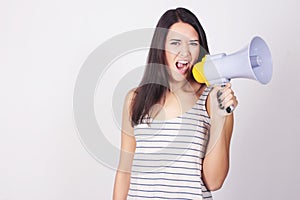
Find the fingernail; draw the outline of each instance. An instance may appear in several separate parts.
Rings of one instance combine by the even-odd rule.
[[[218,98],[223,94],[221,90],[218,90],[217,95]]]
[[[219,104],[219,108],[223,110],[224,108],[225,107],[221,104],[223,103]]]
[[[218,99],[218,103],[221,103],[223,101],[219,98],[216,99]]]

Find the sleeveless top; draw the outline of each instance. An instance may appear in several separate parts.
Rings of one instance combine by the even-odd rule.
[[[204,199],[208,200],[212,198],[211,192],[207,190],[202,179],[202,164],[208,140],[208,134],[210,126],[210,120],[205,105],[206,100],[210,89],[206,88],[200,97],[191,109],[187,111],[183,114],[173,119],[163,121],[155,120],[150,120],[150,124],[142,123],[134,127],[134,133],[136,141],[136,148],[132,166],[130,185],[128,193],[127,200],[139,199],[163,200],[161,199],[176,200],[199,200]]]

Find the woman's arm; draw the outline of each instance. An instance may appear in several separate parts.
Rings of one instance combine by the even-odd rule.
[[[214,145],[210,151],[205,157],[203,163],[203,179],[206,185],[209,190],[214,191],[220,189],[222,186],[228,173],[229,168],[230,144],[233,128],[234,119],[233,114],[226,114],[224,110],[220,110],[219,106],[219,102],[217,100],[216,90],[221,89],[216,87],[214,92],[212,91],[209,96],[207,102],[207,109],[211,119],[211,128],[210,126],[211,134],[221,134],[217,136],[217,140]],[[237,101],[231,88],[231,84],[227,84],[225,88],[222,88],[223,94],[220,98],[223,100],[223,104],[225,108],[231,105],[237,106]]]
[[[122,120],[121,143],[120,159],[118,169],[116,173],[115,179],[113,196],[113,200],[126,200],[130,184],[130,177],[132,162],[135,150],[136,145],[135,140],[135,138],[133,134],[133,127],[131,126],[130,111],[129,113],[131,101],[134,93],[132,90],[127,96],[126,99],[124,103]]]

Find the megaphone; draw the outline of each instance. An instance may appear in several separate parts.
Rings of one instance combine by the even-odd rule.
[[[246,47],[235,53],[228,55],[224,53],[215,55],[207,55],[203,58],[201,62],[195,64],[192,70],[193,75],[196,81],[200,83],[205,83],[207,86],[217,84],[223,85],[229,81],[234,78],[244,78],[256,80],[262,84],[268,84],[272,77],[272,62],[271,53],[265,41],[260,37],[257,36],[252,38],[250,42]]]

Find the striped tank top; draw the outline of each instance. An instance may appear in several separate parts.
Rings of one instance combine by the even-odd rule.
[[[133,161],[130,184],[127,200],[139,199],[163,200],[161,199],[176,200],[199,200],[204,199],[208,200],[212,198],[211,192],[207,190],[202,179],[202,164],[208,140],[208,133],[210,125],[210,120],[206,110],[205,104],[210,88],[206,88],[193,107],[180,116],[173,119],[163,121],[155,120],[150,121],[150,124],[142,123],[134,127],[134,133],[136,141],[136,149]]]

